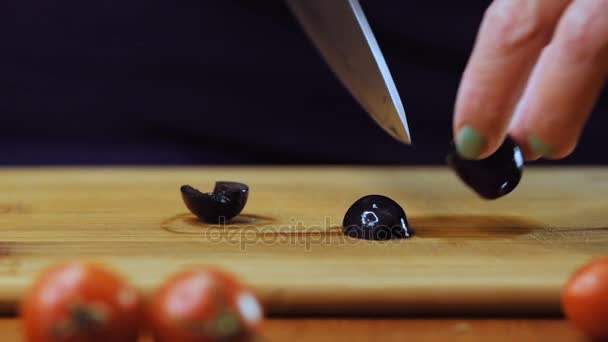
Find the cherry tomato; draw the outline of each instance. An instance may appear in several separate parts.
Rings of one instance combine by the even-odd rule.
[[[91,264],[70,263],[53,266],[42,272],[22,301],[21,311],[26,341],[45,342],[116,341],[125,342],[138,340],[140,319],[142,312],[138,293],[117,275],[99,265]]]
[[[148,319],[155,341],[160,342],[180,341],[185,342],[220,341],[249,341],[258,334],[263,320],[263,312],[258,300],[252,292],[232,276],[219,270],[204,268],[198,268],[177,274],[168,280],[157,292],[153,297],[149,306]]]
[[[565,315],[572,324],[590,337],[603,339],[604,338],[608,339],[608,257],[603,257],[591,261],[582,267],[574,273],[565,286],[562,293],[562,308]]]

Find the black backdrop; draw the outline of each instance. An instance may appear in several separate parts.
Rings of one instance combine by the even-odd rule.
[[[282,2],[277,0],[186,0],[164,1],[122,0],[86,1],[6,0],[0,6],[0,165],[76,164],[232,164],[293,163],[443,164],[451,137],[452,110],[459,79],[474,41],[477,28],[489,1],[415,0],[369,0],[362,3],[384,52],[405,105],[414,141],[414,146],[406,146],[392,140],[359,108],[330,72],[294,21]],[[608,120],[608,97],[605,92],[593,115],[575,154],[560,163],[608,163],[602,136]]]

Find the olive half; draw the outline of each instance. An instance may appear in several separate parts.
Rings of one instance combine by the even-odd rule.
[[[370,240],[386,240],[407,238],[413,235],[408,223],[406,215],[402,207],[392,199],[381,195],[369,195],[361,198],[352,204],[345,214],[343,221],[343,232],[348,236],[355,238]]]
[[[219,223],[228,221],[240,214],[247,202],[249,191],[249,187],[242,183],[221,181],[216,183],[213,192],[204,193],[188,185],[182,185],[181,190],[182,198],[188,209],[202,221],[210,223]]]
[[[524,158],[520,148],[510,137],[507,137],[503,143],[494,154],[484,159],[478,160],[470,160],[462,158],[455,150],[448,155],[447,162],[465,184],[471,188],[482,197],[489,200],[496,199],[506,195],[513,191],[519,183],[522,176],[524,165]]]

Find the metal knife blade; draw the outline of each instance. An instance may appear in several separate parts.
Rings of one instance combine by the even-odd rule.
[[[410,134],[404,108],[390,72],[376,39],[358,0],[287,0],[287,4],[298,20],[306,33],[341,82],[369,115],[388,133],[396,139],[406,144],[411,144]]]

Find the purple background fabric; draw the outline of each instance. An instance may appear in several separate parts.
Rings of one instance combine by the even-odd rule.
[[[139,0],[74,1],[8,0],[0,5],[0,165],[177,164],[444,164],[451,139],[452,110],[460,76],[472,47],[480,20],[489,1],[473,0],[458,2],[446,0],[368,0],[361,2],[383,50],[405,105],[414,141],[414,146],[406,146],[392,140],[367,116],[334,77],[295,22],[282,1],[214,0],[183,0],[155,2]],[[608,156],[604,151],[603,130],[608,124],[608,97],[604,91],[575,154],[557,164],[607,164]]]

